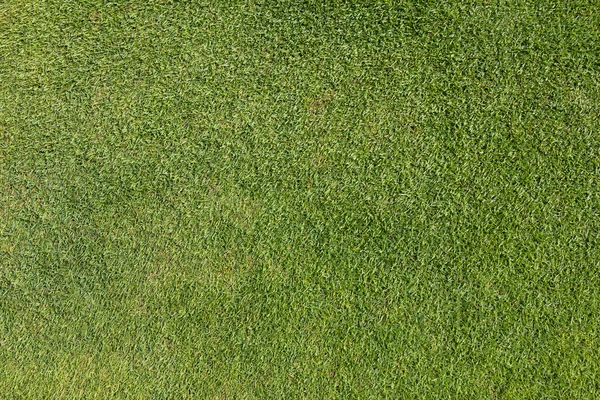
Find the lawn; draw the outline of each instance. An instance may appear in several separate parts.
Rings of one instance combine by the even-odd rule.
[[[292,1],[202,1],[0,0],[0,398],[10,398],[391,399],[600,399],[600,0],[502,0]]]

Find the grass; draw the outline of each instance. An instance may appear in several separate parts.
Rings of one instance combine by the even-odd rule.
[[[0,9],[0,398],[475,398],[590,399],[600,397],[600,7],[599,1],[416,1],[146,1],[2,0]]]

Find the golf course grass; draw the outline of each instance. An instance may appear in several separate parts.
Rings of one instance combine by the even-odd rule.
[[[283,0],[203,1],[0,0],[0,398],[396,399],[600,399],[600,0],[503,0],[291,1]]]

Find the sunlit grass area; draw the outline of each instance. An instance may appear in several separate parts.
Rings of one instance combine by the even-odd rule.
[[[333,398],[595,399],[600,397],[600,9],[599,1],[195,1],[5,0],[0,2],[0,398],[151,398],[260,399]]]

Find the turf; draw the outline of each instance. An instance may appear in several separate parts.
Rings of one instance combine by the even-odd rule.
[[[597,0],[417,1],[149,1],[1,0],[0,9],[0,398],[475,398],[590,399],[600,397],[600,4]]]

